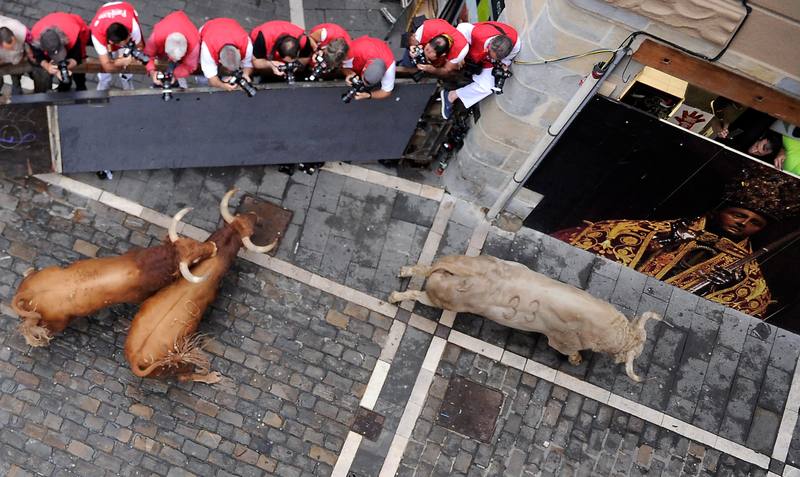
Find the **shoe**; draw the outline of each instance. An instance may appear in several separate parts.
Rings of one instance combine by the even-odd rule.
[[[102,170],[97,172],[96,174],[98,178],[106,180],[111,180],[113,179],[113,175],[112,171],[108,170]]]
[[[441,112],[443,119],[449,119],[452,114],[453,110],[453,103],[448,99],[449,91],[443,89],[440,94],[441,100]]]
[[[134,88],[133,80],[132,82],[133,77],[132,75],[120,74],[120,79],[121,85],[123,90],[133,90]]]

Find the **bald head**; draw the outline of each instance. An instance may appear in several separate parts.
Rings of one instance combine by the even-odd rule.
[[[175,32],[168,35],[165,42],[165,52],[171,61],[178,62],[186,55],[188,44],[186,37],[182,34],[178,32]]]
[[[221,65],[230,72],[234,72],[240,69],[241,63],[241,54],[238,48],[233,45],[226,45],[220,50],[219,59]]]

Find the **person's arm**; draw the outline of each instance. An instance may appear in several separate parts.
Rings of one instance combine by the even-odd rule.
[[[148,39],[144,48],[143,52],[151,58],[146,65],[146,71],[152,75],[156,69],[155,65],[155,61],[157,53],[155,37],[155,32],[153,32]]]
[[[307,36],[309,42],[311,46],[312,51],[316,51],[319,47],[319,45],[323,40],[322,36],[326,29],[322,28],[312,32],[310,32]]]
[[[423,32],[424,24],[417,29],[413,35],[409,35],[408,40],[409,47],[410,46],[415,46],[420,45],[422,37]]]

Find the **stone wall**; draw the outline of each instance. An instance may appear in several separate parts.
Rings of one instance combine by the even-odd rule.
[[[715,56],[728,38],[724,33],[733,31],[745,13],[741,3],[734,0],[716,0],[711,3],[723,13],[709,17],[709,3],[696,0],[681,0],[674,2],[656,2],[641,0],[514,0],[508,2],[502,20],[511,24],[520,31],[523,43],[518,60],[537,61],[584,52],[598,48],[616,48],[632,31],[643,30],[711,57]],[[515,65],[513,77],[506,83],[505,94],[488,98],[480,104],[481,118],[471,130],[457,158],[447,170],[443,183],[453,195],[487,206],[491,205],[504,185],[515,173],[579,86],[579,82],[597,62],[608,59],[609,55],[605,54],[544,65]],[[760,45],[781,45],[788,42],[777,39],[778,33],[785,39],[788,31],[800,38],[800,12],[777,12],[757,0],[752,3],[753,11],[737,38],[718,63],[722,66],[796,96],[800,96],[800,66],[798,60],[772,54],[774,50],[758,48],[748,39],[757,38]],[[506,209],[521,217],[526,217],[542,196],[522,188]],[[607,78],[603,93],[618,96],[625,86],[621,76],[627,61],[623,61]],[[625,72],[625,78],[633,77],[642,67],[631,61]],[[673,14],[652,8],[656,4],[670,4]]]

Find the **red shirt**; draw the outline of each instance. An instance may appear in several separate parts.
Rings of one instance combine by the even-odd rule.
[[[419,44],[424,45],[428,43],[435,37],[441,35],[446,35],[453,41],[446,56],[447,61],[456,59],[461,51],[467,46],[467,40],[455,27],[445,20],[441,19],[431,19],[424,22],[422,26],[422,37]]]
[[[252,29],[250,37],[255,46],[259,33],[261,33],[265,42],[266,54],[265,59],[271,60],[274,59],[274,52],[277,40],[282,36],[287,35],[298,39],[300,51],[305,47],[307,40],[304,30],[299,26],[287,21],[276,20],[267,22]]]
[[[219,62],[219,53],[222,48],[227,45],[234,45],[240,52],[242,60],[246,59],[249,41],[249,37],[247,33],[236,20],[228,18],[218,18],[207,21],[201,28],[200,37],[201,43],[205,44],[214,60]]]
[[[99,8],[91,22],[91,34],[103,45],[108,45],[108,41],[106,33],[109,26],[114,23],[118,23],[124,25],[131,33],[133,30],[133,25],[135,21],[138,25],[138,15],[133,6],[126,2],[110,2],[103,5]],[[119,47],[112,47],[112,51]]]
[[[489,68],[493,66],[487,58],[488,54],[484,44],[491,38],[503,34],[511,38],[512,45],[516,44],[518,37],[518,33],[514,28],[507,24],[499,22],[489,21],[491,22],[480,22],[475,24],[471,35],[470,48],[467,54],[467,60],[473,63],[481,64],[485,68]]]
[[[353,64],[352,70],[361,76],[371,60],[378,58],[384,60],[387,70],[395,61],[392,49],[383,41],[373,37],[363,36],[351,42],[350,49],[350,55],[352,56]]]
[[[180,33],[187,39],[187,48],[186,53],[175,68],[174,73],[175,78],[182,78],[191,75],[198,67],[200,51],[200,35],[197,28],[183,11],[177,11],[168,15],[155,25],[151,35],[148,39],[144,52],[151,57],[147,65],[147,72],[155,71],[155,57],[166,58],[165,45],[167,37],[173,33]]]
[[[325,23],[314,26],[310,31],[311,34],[319,31],[325,28],[325,38],[320,40],[319,45],[320,47],[327,46],[332,40],[340,38],[344,39],[348,45],[352,42],[352,40],[349,34],[345,29],[338,25],[333,23]]]
[[[80,42],[81,54],[82,58],[86,58],[86,46],[88,43],[90,35],[90,30],[83,20],[79,15],[61,12],[55,12],[49,14],[42,18],[35,24],[31,30],[31,35],[33,40],[38,42],[43,32],[49,28],[56,27],[66,35],[68,42],[66,46],[67,51],[71,50],[76,44],[76,42]]]

